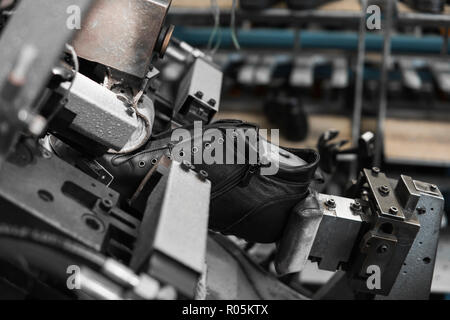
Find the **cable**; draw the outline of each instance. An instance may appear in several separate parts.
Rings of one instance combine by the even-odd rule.
[[[236,16],[237,0],[233,0],[232,4],[231,13],[231,34],[232,40],[234,45],[237,50],[240,50],[240,45],[237,37],[236,30],[235,19],[236,21]]]
[[[85,247],[67,239],[53,234],[38,230],[36,230],[24,227],[18,227],[2,224],[0,227],[0,238],[7,238],[16,239],[36,244],[80,258],[99,268],[103,266],[106,260],[106,258],[102,255],[92,251]]]
[[[79,62],[77,54],[74,48],[74,47],[69,44],[67,44],[65,45],[67,49],[71,54],[74,65],[74,76],[72,81],[66,93],[65,99],[67,99],[73,86],[75,79],[79,72]]]
[[[220,19],[220,8],[218,4],[217,0],[211,0],[211,8],[214,18],[214,27],[209,38],[207,48],[210,53],[210,54],[214,55],[217,50],[220,46],[221,40]],[[219,34],[218,39],[216,43],[213,48],[213,42],[218,32],[219,32]]]
[[[27,275],[26,279],[28,282],[23,288],[29,293],[33,292],[33,279],[39,279],[51,287],[66,292],[68,281],[68,266],[79,266],[86,267],[94,272],[101,274],[106,271],[105,266],[108,266],[108,259],[102,255],[68,239],[46,232],[23,227],[17,227],[4,224],[0,226],[0,260],[10,264],[12,266],[18,268]],[[2,274],[4,270],[0,270]],[[27,288],[31,288],[30,292]]]
[[[220,47],[222,42],[222,30],[220,27],[218,30],[218,41],[216,43],[215,47],[212,49],[211,54],[211,55],[215,55],[217,51]]]

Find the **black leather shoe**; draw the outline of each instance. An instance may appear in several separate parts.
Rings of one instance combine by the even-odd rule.
[[[257,130],[253,137],[250,133],[245,139],[245,135],[259,129],[253,125],[239,121],[220,121],[203,127],[199,136],[195,136],[193,128],[185,128],[190,137],[181,139],[172,132],[149,143],[147,151],[130,158],[112,158],[116,170],[124,170],[121,176],[129,180],[141,181],[149,169],[142,170],[142,164],[149,163],[165,154],[176,160],[184,163],[199,173],[210,180],[212,184],[209,225],[212,230],[229,235],[234,235],[253,242],[268,243],[277,241],[281,236],[292,208],[308,195],[308,187],[313,179],[319,160],[319,155],[316,151],[308,149],[281,149],[260,138]],[[233,164],[223,164],[229,154],[233,154]],[[217,156],[216,161],[206,160],[208,152]],[[210,151],[223,149],[222,157],[218,156],[219,152]],[[205,156],[202,161],[195,160],[200,155]]]

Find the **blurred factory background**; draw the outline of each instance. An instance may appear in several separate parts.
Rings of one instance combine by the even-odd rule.
[[[256,0],[174,0],[168,18],[170,23],[176,25],[174,36],[182,46],[186,43],[206,51],[224,71],[224,87],[218,118],[236,118],[259,124],[263,128],[275,128],[281,131],[280,145],[295,147],[317,147],[320,136],[329,129],[340,131],[334,142],[325,145],[335,157],[333,180],[327,193],[341,194],[357,174],[356,157],[367,157],[371,165],[378,166],[396,179],[402,173],[438,185],[446,199],[446,211],[432,291],[436,298],[450,298],[450,234],[446,223],[450,209],[450,89],[450,2],[445,0],[375,1],[346,0],[332,1],[320,0],[280,1]],[[181,62],[165,59],[161,67],[163,79],[175,83],[186,72]],[[329,275],[324,272],[320,273],[311,266],[301,277],[313,285],[324,282]],[[376,21],[376,13],[370,5],[378,5],[381,9],[380,21]],[[359,142],[359,149],[351,148]]]

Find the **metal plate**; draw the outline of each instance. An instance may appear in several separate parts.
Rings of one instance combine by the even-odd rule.
[[[189,71],[183,79],[180,84],[175,104],[175,111],[181,113],[186,118],[190,120],[200,120],[209,122],[218,110],[220,105],[223,75],[219,69],[211,63],[201,58],[197,58],[194,62]]]
[[[439,196],[443,196],[442,195],[435,185],[428,183],[423,182],[415,180],[413,180],[414,185],[417,190],[421,192],[425,192],[439,197]]]
[[[436,256],[440,228],[443,211],[444,201],[442,197],[433,196],[428,193],[421,193],[421,197],[417,205],[425,209],[426,213],[418,215],[419,222],[421,227],[407,256],[389,295],[386,297],[376,296],[380,299],[428,299],[431,285]]]
[[[391,185],[389,180],[383,172],[375,173],[368,169],[364,169],[364,173],[370,188],[374,191],[373,194],[377,209],[380,215],[389,218],[401,220],[405,220],[405,215],[402,208],[394,194],[394,190]],[[389,194],[382,194],[380,191],[380,187],[387,186],[389,191]],[[395,207],[398,211],[397,214],[393,214],[389,211],[391,207]]]
[[[319,194],[319,203],[324,214],[312,248],[310,253],[310,257],[319,258],[319,268],[323,270],[336,271],[341,263],[348,262],[354,245],[356,241],[362,222],[360,215],[354,213],[350,210],[350,206],[355,200],[336,196],[331,196],[323,194]],[[323,204],[329,199],[333,199],[336,204],[336,208],[332,209]]]
[[[200,275],[204,272],[209,213],[209,202],[211,187],[210,181],[200,179],[198,175],[192,171],[183,169],[179,163],[172,161],[169,172],[163,172],[163,176],[149,197],[143,221],[139,232],[139,236],[133,260],[131,264],[132,268],[142,268],[150,256],[149,273],[156,278],[175,287],[188,297],[194,297],[195,288],[198,282]],[[165,170],[159,166],[156,175]]]
[[[74,40],[74,46],[78,55],[86,59],[107,65],[123,72],[142,78],[147,74],[153,53],[170,4],[172,0],[97,0],[90,14],[82,26],[81,31]]]
[[[34,228],[48,230],[70,237],[98,251],[105,249],[109,240],[114,238],[114,234],[109,232],[112,225],[115,233],[131,237],[135,236],[138,225],[138,221],[116,207],[120,195],[55,156],[47,159],[32,155],[32,151],[23,145],[19,145],[14,164],[6,161],[5,168],[0,173],[0,201],[1,221],[15,225],[26,225]],[[104,198],[112,205],[108,213],[100,208],[100,202]],[[23,159],[21,163],[18,159]]]

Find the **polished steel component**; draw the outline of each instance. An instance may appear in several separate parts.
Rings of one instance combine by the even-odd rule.
[[[75,39],[73,44],[78,55],[86,59],[107,65],[123,72],[142,78],[147,74],[153,53],[158,45],[160,34],[171,0],[97,0],[92,10]],[[164,38],[162,44],[158,46],[164,49]]]
[[[341,263],[349,262],[351,251],[357,238],[362,222],[361,216],[351,210],[352,204],[356,203],[352,199],[335,196],[331,196],[319,193],[318,197],[323,213],[323,217],[309,256],[314,260],[318,261],[319,268],[323,270],[336,271]],[[335,204],[335,208],[331,208],[325,204],[330,198],[334,200]]]
[[[208,123],[212,120],[213,116],[218,112],[221,98],[222,82],[223,75],[219,68],[202,58],[197,58],[186,75],[181,82],[179,88],[175,104],[175,112],[180,114],[185,121],[194,121],[199,120]]]
[[[122,284],[130,287],[134,287],[138,285],[140,280],[138,276],[130,269],[121,263],[113,259],[109,258],[105,262],[102,269],[103,273],[112,279]]]
[[[123,300],[122,293],[122,288],[108,279],[88,268],[83,267],[80,272],[78,280],[79,280],[80,289],[89,296],[98,300]]]
[[[323,215],[323,210],[315,193],[311,193],[294,208],[291,213],[284,233],[278,245],[278,250],[275,262],[275,266],[277,273],[283,275],[302,271],[307,261],[318,231]]]

